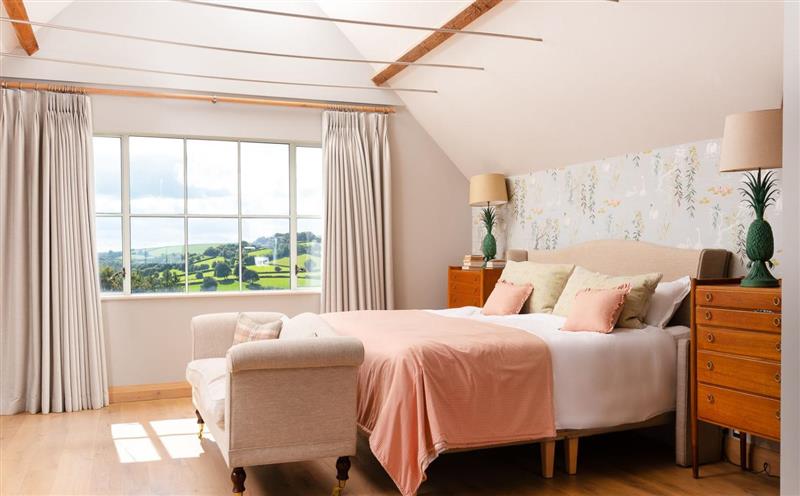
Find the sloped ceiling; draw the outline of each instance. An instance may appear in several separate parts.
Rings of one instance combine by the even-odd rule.
[[[422,61],[484,65],[486,72],[407,69],[391,80],[390,84],[438,88],[439,95],[400,95],[406,106],[466,176],[491,171],[510,174],[560,166],[722,135],[724,116],[731,112],[780,107],[782,86],[782,2],[666,2],[625,0],[615,2],[529,2],[512,0],[501,3],[466,29],[542,36],[543,44],[455,35]],[[320,3],[329,16],[366,18],[381,21],[443,24],[469,2],[344,2],[325,0]],[[341,29],[365,57],[399,55],[426,36],[418,32],[393,32],[391,36],[378,36],[368,28],[342,24]]]
[[[34,2],[26,2],[25,5],[30,19],[42,22],[49,22],[62,11],[71,4],[73,0],[38,0]],[[6,23],[0,23],[0,50],[10,51],[20,47],[16,37],[14,30],[10,24]],[[3,17],[7,17],[7,13],[0,3],[0,13]],[[34,33],[38,32],[40,28],[33,26]]]
[[[148,86],[341,101],[404,104],[466,176],[491,171],[513,174],[577,163],[656,147],[721,136],[725,114],[781,105],[783,4],[779,2],[673,2],[624,0],[620,2],[524,1],[506,0],[472,24],[470,29],[542,36],[543,43],[465,36],[454,36],[420,61],[486,66],[483,72],[410,67],[390,81],[390,86],[437,89],[438,95],[292,87],[144,74],[4,58],[0,70],[6,76]],[[170,2],[111,1],[73,2],[27,1],[30,19],[140,35],[264,50],[393,60],[424,37],[428,33],[288,19]],[[277,80],[315,81],[366,86],[382,66],[303,61],[229,54],[94,37],[43,28],[37,31],[41,57],[58,57],[169,70]],[[393,2],[322,0],[315,2],[236,1],[240,4],[281,10],[400,23],[440,26],[468,4],[464,1],[411,1]],[[15,43],[9,25],[0,23],[3,43]]]
[[[338,63],[268,57],[171,46],[41,28],[37,34],[40,50],[29,59],[2,59],[1,74],[13,77],[166,88],[289,98],[392,104],[401,103],[392,91],[361,90],[308,87],[203,79],[36,61],[38,57],[69,59],[170,71],[278,81],[291,81],[370,86],[372,70],[368,64]],[[105,31],[219,46],[287,53],[294,53],[360,59],[361,55],[334,23],[300,20],[165,1],[115,0],[75,1],[52,19],[53,23]],[[282,11],[324,15],[315,2],[282,2],[242,0],[233,3]],[[31,8],[38,2],[27,0],[29,15],[32,21],[42,21]],[[6,23],[0,23],[5,30],[11,30]]]

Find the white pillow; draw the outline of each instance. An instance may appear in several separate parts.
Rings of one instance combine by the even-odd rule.
[[[684,299],[689,294],[691,287],[690,277],[687,276],[670,282],[662,282],[658,284],[651,298],[650,303],[644,322],[648,325],[664,328],[672,318]]]

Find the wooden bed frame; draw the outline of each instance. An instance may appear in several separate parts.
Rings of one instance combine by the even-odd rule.
[[[731,253],[721,249],[694,250],[662,246],[654,244],[629,240],[596,240],[557,250],[531,250],[509,249],[506,254],[507,259],[513,261],[530,261],[542,263],[567,263],[582,266],[590,270],[611,275],[631,275],[652,272],[663,273],[663,281],[671,281],[686,276],[704,279],[715,279],[727,276]],[[555,445],[557,441],[563,440],[565,444],[565,467],[568,474],[573,475],[577,473],[579,438],[599,434],[671,424],[676,420],[676,412],[668,412],[641,422],[594,429],[558,430],[555,438],[539,440],[541,453],[541,468],[543,477],[552,479],[554,471]],[[669,324],[690,326],[690,312],[688,296]],[[688,374],[679,372],[678,377],[688,382]]]

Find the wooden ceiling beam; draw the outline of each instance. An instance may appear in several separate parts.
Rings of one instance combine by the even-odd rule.
[[[17,38],[20,45],[29,56],[38,51],[39,47],[31,25],[18,23],[13,23]],[[17,20],[29,21],[27,11],[22,0],[2,0],[2,3],[7,13],[9,18]]]
[[[445,29],[461,30],[483,15],[492,8],[499,4],[502,0],[475,0],[441,27]],[[449,39],[455,33],[443,32],[434,32],[402,55],[396,62],[415,62]],[[409,66],[401,64],[390,64],[371,79],[377,85],[382,85]]]

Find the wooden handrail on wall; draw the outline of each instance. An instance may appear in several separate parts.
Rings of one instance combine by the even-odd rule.
[[[212,103],[229,103],[315,109],[363,112],[394,113],[395,108],[391,106],[348,104],[338,104],[310,101],[273,99],[257,97],[246,97],[162,91],[139,89],[127,89],[96,86],[79,86],[67,84],[40,82],[1,80],[0,84],[1,88],[28,90],[35,90],[94,95],[103,95],[127,97],[152,98],[197,101]]]

